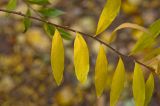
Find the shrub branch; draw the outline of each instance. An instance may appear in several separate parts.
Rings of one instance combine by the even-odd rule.
[[[92,38],[94,40],[95,40],[104,45],[110,49],[114,52],[121,57],[124,57],[130,59],[135,62],[141,65],[150,71],[154,73],[155,73],[155,70],[151,67],[147,65],[143,64],[143,63],[136,59],[132,56],[125,55],[120,52],[112,47],[108,44],[98,38],[93,36],[89,34],[87,34],[83,32],[78,31],[74,29],[68,28],[70,27],[59,25],[54,23],[48,22],[50,21],[45,20],[32,16],[28,16],[20,12],[12,11],[4,9],[0,9],[1,13],[2,12],[18,15],[24,17],[28,17],[28,18],[42,22],[47,23],[56,27],[64,29],[69,31],[77,33],[75,32],[77,32],[85,36]]]

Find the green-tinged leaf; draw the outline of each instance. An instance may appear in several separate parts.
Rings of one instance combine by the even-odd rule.
[[[17,4],[17,0],[9,0],[9,1],[6,8],[8,10],[14,10],[16,8]]]
[[[43,26],[44,30],[50,38],[51,37],[52,37],[55,31],[55,27],[47,23],[44,23]]]
[[[27,0],[27,2],[34,4],[42,5],[49,4],[49,1],[47,0]]]
[[[130,23],[124,23],[120,25],[115,29],[114,30],[111,34],[109,41],[110,42],[112,42],[115,37],[116,34],[113,34],[119,30],[126,28],[130,28],[142,31],[143,32],[149,34],[151,34],[147,29],[143,27],[136,24]]]
[[[135,46],[134,46],[132,51],[131,54],[134,54],[140,51],[141,51],[146,48],[152,46],[152,45],[157,37],[159,36],[160,32],[160,19],[159,19],[153,23],[149,28],[150,29],[148,29],[151,34],[152,35],[149,35],[145,33],[142,34],[142,35],[136,43]]]
[[[151,98],[153,94],[154,88],[154,78],[152,74],[153,73],[151,73],[146,83],[145,88],[145,106],[148,106],[150,102]]]
[[[26,32],[31,25],[31,21],[30,18],[27,17],[32,15],[31,14],[31,13],[29,9],[28,9],[26,13],[27,18],[26,16],[23,21],[24,25],[24,29],[25,27],[24,32]]]
[[[75,72],[78,80],[82,83],[84,83],[87,79],[88,74],[89,70],[89,53],[87,45],[85,41],[82,36],[82,34],[81,36],[78,32],[76,35],[76,37],[74,43],[74,60]]]
[[[39,11],[43,16],[48,17],[56,17],[64,14],[64,12],[60,10],[53,8],[43,8]]]
[[[116,106],[116,104],[124,87],[125,77],[125,70],[124,65],[122,59],[119,59],[119,63],[118,64],[112,80],[111,88],[110,97],[110,106]]]
[[[96,62],[95,69],[95,84],[96,92],[98,97],[102,95],[100,94],[102,94],[106,84],[106,80],[108,68],[108,60],[107,60],[105,51],[102,45],[100,45],[100,47]]]
[[[159,55],[160,55],[160,48],[157,48],[153,50],[149,52],[148,52],[144,58],[145,61],[149,60]]]
[[[121,0],[107,0],[107,1],[101,14],[99,20],[97,29],[96,34],[97,35],[104,31],[105,29],[109,27],[109,26],[115,18],[119,12],[121,4]]]
[[[62,29],[58,28],[60,29],[58,29],[62,37],[67,40],[71,40],[72,39],[71,34]]]
[[[140,68],[139,64],[136,63],[135,66],[133,77],[133,86],[132,84],[133,93],[135,104],[135,106],[144,106],[145,98],[145,84],[144,80],[143,71],[141,67]]]
[[[52,37],[55,31],[55,27],[52,25],[45,23],[44,23],[43,27],[45,31],[49,37]],[[66,40],[71,40],[72,39],[71,34],[62,29],[58,28],[57,28],[61,36]]]
[[[60,35],[60,34],[56,28],[52,41],[51,56],[51,63],[53,75],[56,81],[57,85],[61,85],[59,84],[61,83],[63,78],[64,64],[64,50],[63,41]]]

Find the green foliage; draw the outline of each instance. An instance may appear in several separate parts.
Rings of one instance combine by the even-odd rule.
[[[71,34],[67,32],[63,29],[58,28],[59,31],[62,37],[67,40],[71,40]]]
[[[27,0],[27,2],[34,4],[42,5],[49,4],[49,1],[47,0]]]
[[[44,23],[43,26],[44,30],[50,38],[51,37],[52,37],[55,31],[55,27],[47,23]]]
[[[9,1],[6,8],[8,10],[14,10],[16,8],[17,4],[17,0],[9,0]]]
[[[143,33],[143,34],[136,43],[131,53],[132,54],[134,54],[140,51],[141,51],[146,48],[152,46],[156,38],[159,36],[160,32],[160,19],[159,19],[156,21],[148,28],[149,32],[151,32],[151,35],[146,34],[148,33]]]
[[[55,31],[55,27],[54,26],[47,23],[44,23],[43,27],[45,32],[46,32],[49,37],[52,37],[53,36]],[[71,34],[62,29],[58,28],[57,29],[60,33],[61,36],[66,40],[71,40],[72,38],[71,39]]]
[[[39,11],[43,16],[48,17],[56,17],[64,14],[64,12],[60,10],[53,8],[43,8],[40,10]]]
[[[26,13],[26,18],[25,16],[23,21],[24,25],[24,29],[25,27],[24,32],[26,32],[31,25],[31,19],[27,17],[31,16],[31,13],[29,9],[28,9]]]

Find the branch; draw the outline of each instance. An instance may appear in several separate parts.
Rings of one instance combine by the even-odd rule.
[[[47,23],[56,27],[58,27],[66,30],[71,31],[76,33],[77,32],[83,35],[91,38],[97,41],[102,44],[103,44],[117,54],[122,57],[125,57],[134,61],[135,62],[136,62],[141,65],[143,66],[152,72],[155,73],[155,70],[153,68],[142,63],[133,57],[131,56],[125,55],[115,49],[108,44],[101,40],[96,37],[92,36],[92,35],[81,32],[70,28],[65,26],[58,25],[42,19],[36,17],[30,16],[28,16],[20,12],[13,11],[2,9],[0,9],[1,12],[9,13],[21,16],[30,18],[31,19],[46,23]]]

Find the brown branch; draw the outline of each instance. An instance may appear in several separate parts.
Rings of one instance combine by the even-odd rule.
[[[83,35],[91,38],[97,41],[102,44],[103,44],[117,54],[122,57],[125,57],[130,59],[134,61],[143,66],[152,72],[155,73],[155,70],[151,67],[146,65],[134,58],[135,57],[125,55],[115,49],[108,44],[101,40],[96,37],[92,36],[92,35],[81,32],[70,28],[65,26],[58,25],[42,19],[36,17],[30,16],[28,16],[20,12],[13,11],[2,9],[0,9],[1,12],[4,12],[13,14],[21,16],[30,18],[31,19],[38,20],[38,21],[50,24],[56,27],[58,27],[69,31],[76,32],[77,32]]]

